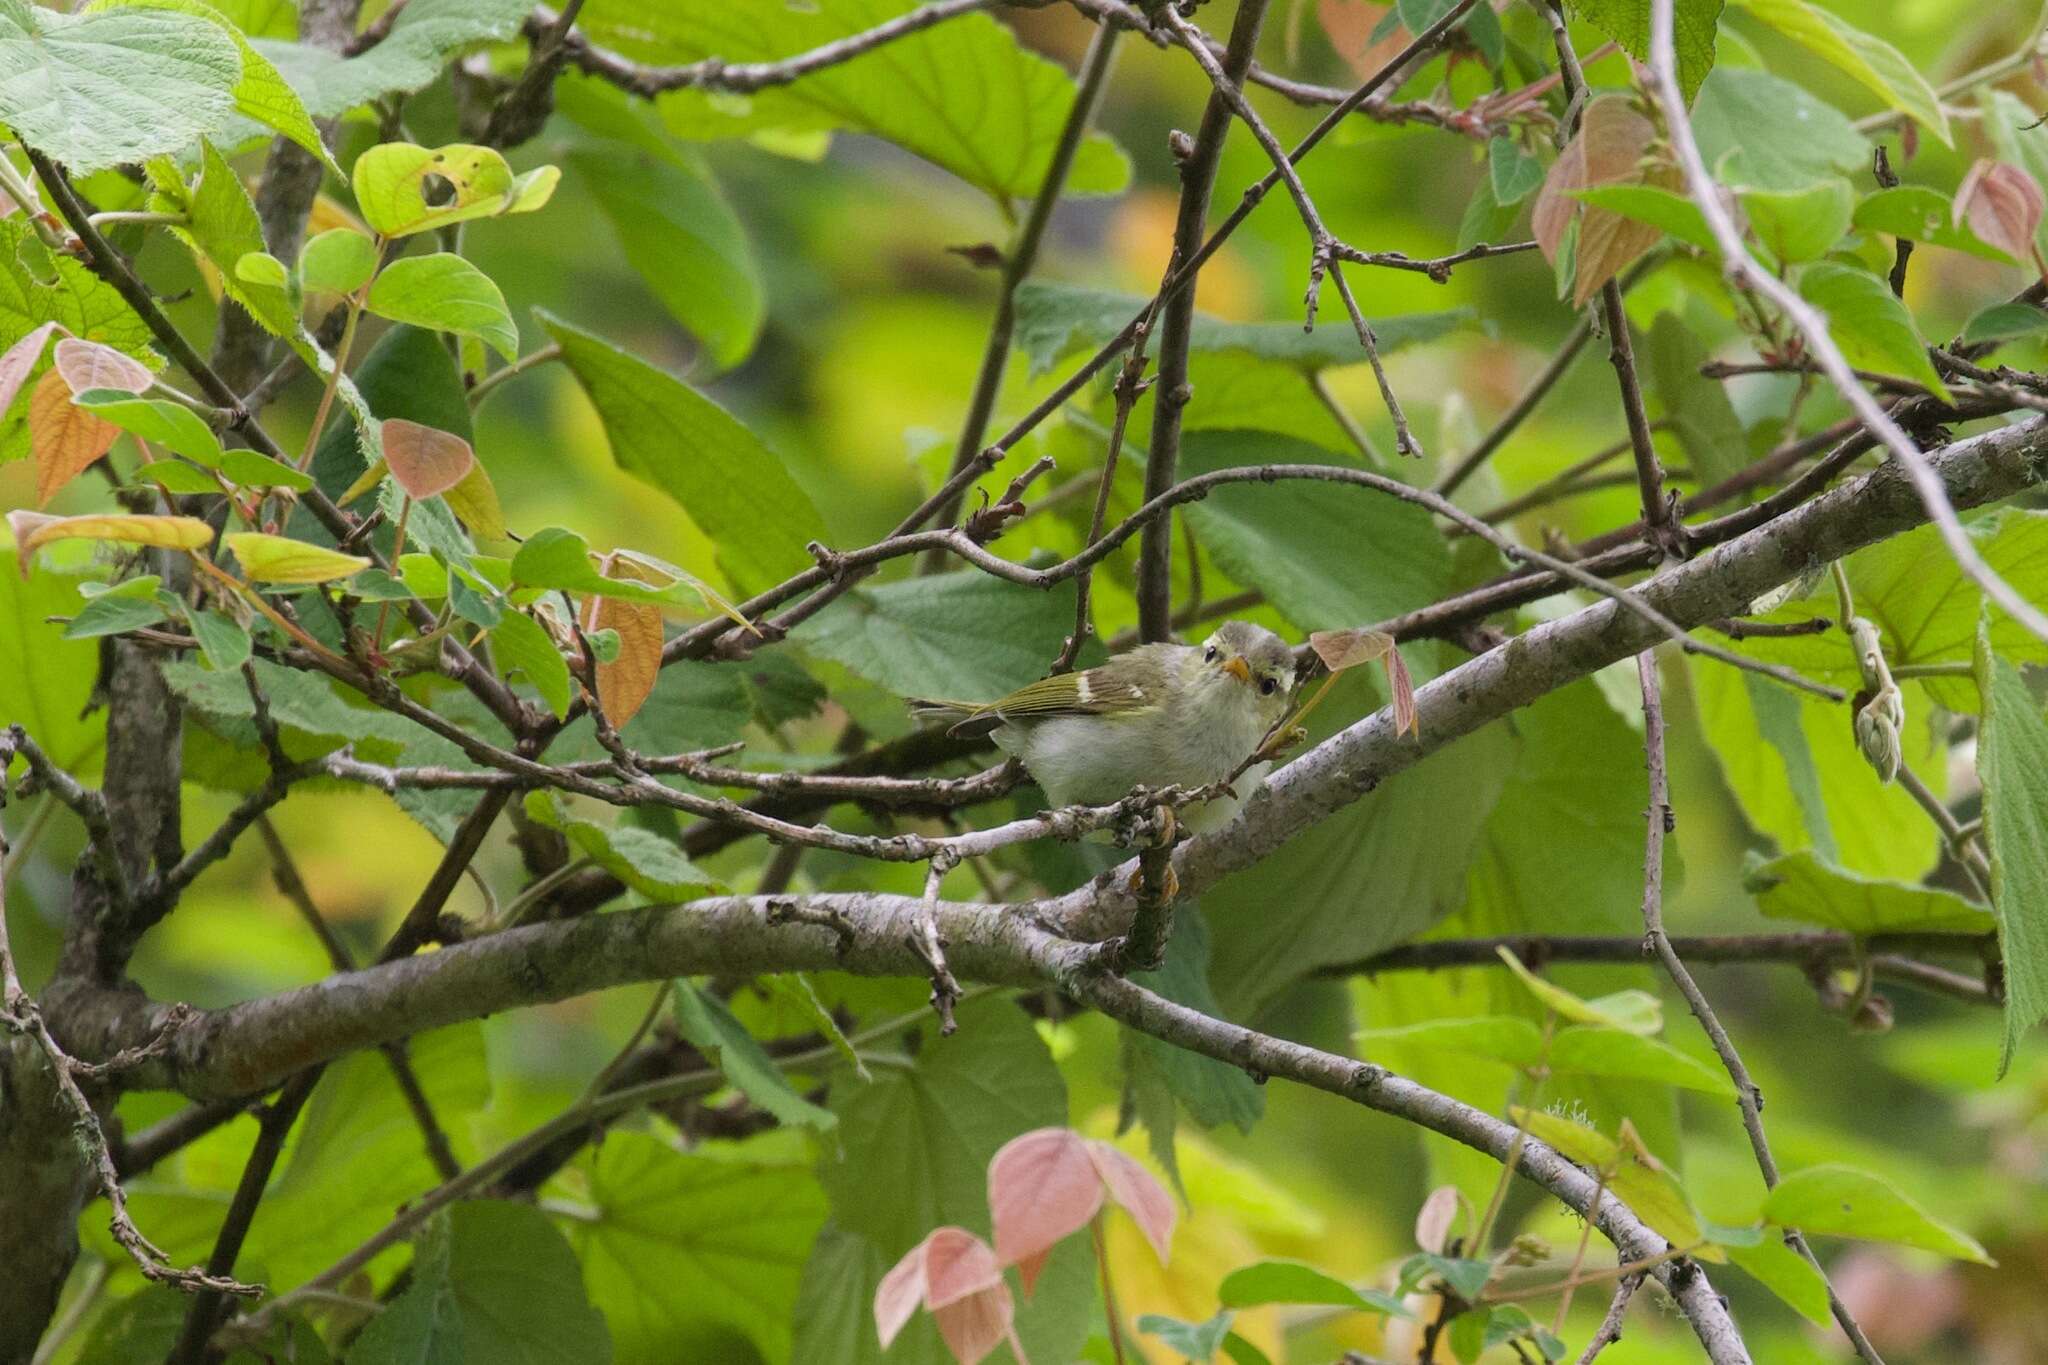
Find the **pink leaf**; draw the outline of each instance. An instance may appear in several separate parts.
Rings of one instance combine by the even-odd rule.
[[[926,1243],[921,1242],[910,1250],[883,1278],[876,1292],[874,1310],[880,1343],[885,1350],[890,1346],[924,1298]]]
[[[2044,213],[2043,190],[2025,170],[2002,162],[1980,159],[1971,167],[1957,193],[1953,213],[1958,222],[1966,219],[1971,230],[1982,240],[2024,263],[2029,257]]]
[[[874,1310],[879,1340],[884,1349],[888,1349],[921,1302],[930,1308],[946,1346],[960,1365],[975,1365],[1010,1333],[1015,1308],[994,1253],[982,1240],[963,1229],[949,1226],[937,1228],[886,1273],[876,1291]]]
[[[995,1255],[985,1242],[963,1229],[949,1226],[936,1229],[925,1241],[926,1302],[933,1310],[1002,1284],[1002,1272]]]
[[[419,501],[443,493],[460,483],[476,464],[471,444],[458,435],[403,419],[391,418],[382,423],[382,445],[392,476],[409,496]]]
[[[45,322],[23,336],[0,355],[0,417],[5,414],[27,377],[39,360],[51,335],[64,330],[58,323]]]
[[[1026,1293],[1030,1292],[1045,1255],[1058,1241],[1087,1225],[1103,1204],[1103,1180],[1090,1156],[1090,1144],[1067,1128],[1048,1127],[1023,1134],[1003,1146],[990,1162],[988,1186],[997,1255],[1004,1264],[1018,1264]]]
[[[1417,1245],[1422,1251],[1433,1254],[1441,1254],[1448,1243],[1450,1232],[1459,1211],[1460,1193],[1455,1185],[1443,1185],[1432,1191],[1418,1213],[1415,1225],[1415,1237]]]
[[[999,1281],[996,1285],[934,1310],[933,1316],[946,1346],[959,1365],[978,1365],[1009,1333],[1014,1314],[1014,1304],[1007,1286]]]
[[[1177,1217],[1175,1204],[1163,1185],[1139,1162],[1107,1142],[1090,1142],[1089,1152],[1112,1199],[1131,1215],[1163,1264],[1169,1260],[1171,1241]]]
[[[56,342],[53,364],[74,396],[95,389],[112,389],[135,393],[145,392],[153,381],[149,370],[138,362],[109,346],[73,337],[66,337]]]

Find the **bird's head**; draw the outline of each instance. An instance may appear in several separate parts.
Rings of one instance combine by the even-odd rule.
[[[1202,667],[1211,673],[1210,685],[1245,689],[1264,722],[1270,726],[1284,714],[1294,686],[1296,673],[1293,651],[1279,636],[1260,626],[1244,621],[1226,621],[1202,643]]]

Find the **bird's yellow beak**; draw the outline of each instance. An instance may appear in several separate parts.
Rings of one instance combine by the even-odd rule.
[[[1242,683],[1250,684],[1251,679],[1251,672],[1248,664],[1242,656],[1231,656],[1221,666],[1224,671],[1233,676]]]

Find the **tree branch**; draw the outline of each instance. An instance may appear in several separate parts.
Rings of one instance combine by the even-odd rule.
[[[1172,488],[1176,480],[1184,409],[1193,396],[1188,377],[1194,318],[1195,285],[1209,204],[1232,117],[1232,103],[1226,92],[1240,86],[1254,54],[1268,0],[1239,0],[1228,49],[1210,74],[1214,84],[1189,154],[1179,165],[1182,186],[1166,282],[1186,274],[1185,285],[1167,298],[1165,283],[1158,318],[1159,358],[1155,385],[1153,419],[1144,476],[1144,495],[1149,502]],[[1140,634],[1148,642],[1164,641],[1170,636],[1173,529],[1169,516],[1145,527],[1136,574]]]

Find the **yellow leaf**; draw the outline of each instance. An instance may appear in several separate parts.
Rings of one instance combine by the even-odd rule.
[[[26,577],[30,555],[39,547],[56,540],[83,538],[191,550],[202,548],[212,542],[213,530],[207,523],[196,518],[180,516],[116,514],[57,517],[25,510],[9,512],[7,520],[15,537],[22,573]]]
[[[255,532],[242,532],[223,536],[224,543],[236,556],[248,578],[253,581],[288,583],[321,583],[345,577],[371,565],[369,559],[284,537]]]

